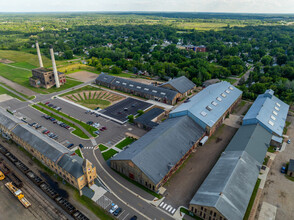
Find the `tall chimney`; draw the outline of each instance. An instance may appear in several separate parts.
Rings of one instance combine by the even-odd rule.
[[[39,46],[38,41],[36,41],[36,45],[37,53],[39,61],[40,67],[43,67],[43,64],[40,50]]]
[[[54,76],[56,85],[56,88],[59,88],[60,86],[60,84],[57,70],[56,66],[54,53],[53,48],[52,44],[51,46],[50,44],[50,51],[52,62]]]

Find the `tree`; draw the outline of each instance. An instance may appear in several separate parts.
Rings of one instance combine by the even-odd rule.
[[[64,53],[64,58],[67,59],[73,59],[73,51],[71,50],[66,50]]]
[[[264,63],[262,64],[266,66],[267,65],[272,65],[273,63],[273,58],[271,56],[267,55],[266,55],[262,57],[261,62]]]
[[[127,117],[130,123],[134,123],[134,115],[130,115]]]
[[[119,74],[123,72],[122,71],[121,68],[117,67],[118,66],[113,66],[111,70],[111,73],[115,74]]]

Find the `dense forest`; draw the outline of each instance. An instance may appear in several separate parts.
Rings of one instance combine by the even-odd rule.
[[[75,14],[70,13],[66,14],[29,14],[21,15],[17,14],[9,15],[0,13],[0,50],[20,50],[35,53],[32,47],[36,39],[40,42],[43,53],[48,55],[48,45],[53,44],[58,54],[56,59],[72,59],[73,55],[86,58],[88,65],[96,67],[98,71],[109,72],[116,74],[127,71],[136,74],[143,74],[164,79],[185,75],[199,86],[206,80],[216,78],[227,80],[237,77],[241,78],[239,86],[244,92],[244,98],[253,100],[259,94],[270,88],[274,90],[277,96],[289,103],[294,103],[294,29],[293,23],[294,17],[274,15],[222,14],[164,13],[160,14],[152,13],[130,14],[124,13],[116,14],[79,13]],[[206,52],[195,52],[192,48],[201,45],[206,46]],[[252,68],[248,81],[242,78],[243,74]]]

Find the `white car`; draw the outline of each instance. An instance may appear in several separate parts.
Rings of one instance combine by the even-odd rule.
[[[109,213],[113,214],[113,213],[118,207],[118,205],[114,205],[114,207],[113,205],[109,211]]]
[[[287,142],[289,145],[291,142],[291,140],[289,138]]]

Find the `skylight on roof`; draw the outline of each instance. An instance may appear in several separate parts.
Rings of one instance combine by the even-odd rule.
[[[139,86],[136,87],[139,89],[141,89],[141,87]]]
[[[202,111],[200,114],[205,117],[207,114],[206,112]]]
[[[121,82],[117,81],[115,82],[119,84]]]
[[[210,111],[212,111],[212,108],[210,106],[206,106],[206,109]]]
[[[280,109],[279,108],[275,106],[275,110],[279,111]]]
[[[221,102],[223,100],[219,97],[216,98],[216,99]]]
[[[272,114],[271,117],[271,119],[275,121],[276,120],[276,116],[275,118]]]
[[[162,92],[161,93],[162,95],[166,95],[166,93]]]
[[[109,78],[105,77],[103,78],[106,80]]]
[[[217,102],[213,101],[210,103],[215,106],[219,105],[218,104]]]
[[[144,90],[149,91],[149,89],[148,88],[144,88]]]
[[[231,92],[228,90],[224,91],[228,94]]]
[[[222,93],[221,96],[225,98],[226,96],[226,94]]]
[[[152,92],[157,93],[157,91],[156,90],[152,90]]]
[[[275,111],[273,111],[273,114],[277,116],[279,114]]]
[[[121,83],[124,85],[126,85],[126,83]]]
[[[131,84],[128,86],[132,87],[135,86]]]
[[[273,123],[270,119],[268,122],[271,126],[274,126],[274,121]]]
[[[279,107],[280,107],[282,106],[278,103],[275,104]]]
[[[229,88],[230,90],[234,90],[234,89],[231,85]]]

